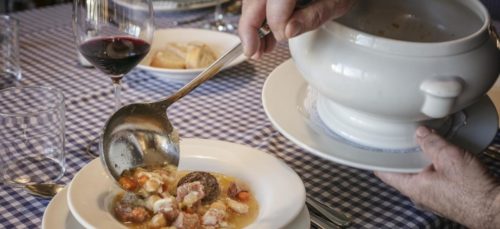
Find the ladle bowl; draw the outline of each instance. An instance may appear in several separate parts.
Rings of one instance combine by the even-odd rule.
[[[179,137],[177,132],[169,120],[167,114],[167,108],[174,103],[189,93],[197,87],[214,76],[221,69],[243,53],[242,45],[239,43],[220,57],[203,71],[196,77],[184,86],[166,99],[155,102],[145,103],[137,103],[126,105],[115,112],[107,121],[104,127],[99,146],[100,152],[100,157],[104,167],[113,178],[117,182],[124,171],[137,167],[142,167],[170,165],[178,166],[179,160]],[[258,31],[261,38],[270,33],[268,26],[264,25]]]

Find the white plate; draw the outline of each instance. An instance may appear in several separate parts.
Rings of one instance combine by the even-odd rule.
[[[276,68],[269,76],[264,85],[262,95],[264,110],[275,127],[286,137],[301,147],[314,154],[334,162],[362,169],[384,171],[411,173],[420,171],[430,163],[419,150],[407,152],[398,152],[372,151],[368,149],[355,146],[333,136],[308,110],[307,106],[314,102],[308,94],[308,85],[296,68],[292,60],[288,60]],[[467,119],[467,124],[459,129],[450,141],[473,152],[481,152],[491,143],[497,131],[498,121],[496,110],[490,99],[486,96],[479,101],[463,111]]]
[[[171,69],[154,67],[150,66],[151,61],[157,50],[161,50],[166,44],[171,42],[186,43],[193,41],[199,41],[208,45],[220,56],[240,42],[240,40],[238,36],[232,34],[200,29],[180,29],[164,29],[156,30],[154,36],[151,49],[147,56],[141,61],[137,67],[140,69],[148,71],[154,75],[168,80],[185,82],[189,81],[199,74],[204,69]],[[223,69],[229,68],[241,63],[247,59],[244,55],[241,55],[233,61]]]
[[[297,174],[284,163],[270,155],[249,147],[232,143],[213,140],[193,139],[184,139],[181,143],[181,156],[179,168],[183,170],[197,170],[222,173],[236,177],[249,184],[259,204],[259,214],[255,222],[247,227],[263,229],[270,228],[282,228],[298,216],[305,203],[305,188]],[[114,184],[102,167],[101,162],[97,159],[90,163],[77,173],[70,184],[68,190],[68,198],[69,208],[77,220],[86,227],[94,228],[125,228],[110,213],[109,206],[118,188]]]
[[[157,0],[153,0],[153,8],[155,12],[164,12],[177,11],[192,10],[216,6],[219,2],[222,3],[228,2],[230,0],[210,0],[212,1],[204,0],[183,0],[169,1],[167,0],[163,1]],[[129,0],[115,0],[115,3],[124,7],[129,8],[135,10],[144,10],[145,7],[140,5],[134,4]]]
[[[48,205],[44,212],[42,220],[42,229],[66,229],[64,228],[73,229],[84,229],[84,227],[80,224],[78,222],[73,216],[69,210],[67,203],[67,189],[65,188],[55,195]]]
[[[67,189],[65,188],[58,193],[50,202],[44,212],[42,223],[42,229],[85,229],[73,216],[69,210],[67,202]],[[310,229],[310,217],[309,212],[306,206],[304,205],[303,209],[297,217],[284,228],[287,229]]]

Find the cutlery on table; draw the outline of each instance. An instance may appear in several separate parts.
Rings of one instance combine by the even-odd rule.
[[[28,184],[24,185],[25,190],[29,193],[35,196],[48,199],[52,198],[54,196],[65,187],[61,184],[47,183],[41,183],[39,184]]]
[[[320,229],[341,229],[341,227],[337,226],[338,225],[332,223],[331,221],[327,220],[322,217],[318,215],[314,212],[310,212],[311,224],[317,228]]]
[[[351,218],[344,214],[327,206],[312,198],[308,196],[306,198],[306,203],[307,207],[311,210],[311,220],[313,220],[312,214],[316,216],[316,218],[321,218],[319,219],[314,219],[318,222],[315,223],[323,223],[325,222],[321,222],[325,220],[333,224],[339,228],[345,228],[350,226],[351,224]]]

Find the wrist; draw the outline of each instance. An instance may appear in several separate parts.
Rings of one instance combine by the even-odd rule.
[[[485,221],[485,225],[483,225],[483,228],[493,228],[491,229],[498,228],[500,225],[500,186],[497,186],[491,193],[492,197],[491,199],[491,203],[485,216],[486,217]]]

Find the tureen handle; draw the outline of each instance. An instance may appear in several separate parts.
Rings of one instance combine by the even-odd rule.
[[[434,118],[442,118],[450,114],[456,99],[462,91],[464,82],[461,78],[457,77],[447,77],[445,78],[437,78],[425,80],[420,86],[420,90],[425,93],[425,97],[421,112],[429,117]]]
[[[488,30],[490,34],[496,42],[496,45],[499,50],[500,50],[500,36],[497,32],[495,28],[491,23],[488,28]]]

